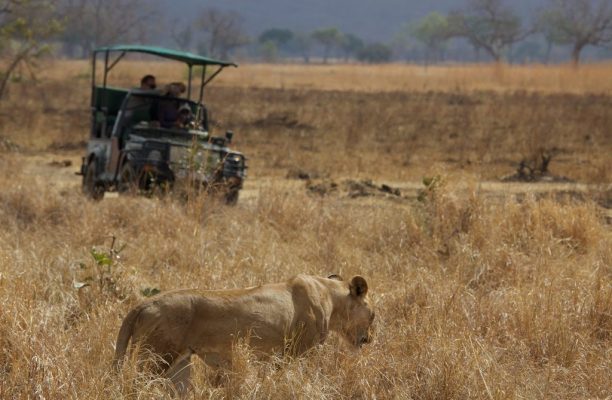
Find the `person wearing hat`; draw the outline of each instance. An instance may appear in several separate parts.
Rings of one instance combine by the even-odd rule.
[[[190,127],[190,123],[192,122],[193,118],[193,114],[189,104],[185,103],[179,107],[178,112],[178,116],[175,125],[177,127],[186,129]]]

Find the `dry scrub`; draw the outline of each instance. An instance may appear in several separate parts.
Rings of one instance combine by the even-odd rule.
[[[433,90],[417,91],[387,91],[385,82],[393,77],[392,70],[404,71],[398,66],[382,67],[378,70],[363,66],[341,66],[349,76],[340,75],[337,80],[361,89],[366,81],[350,79],[350,71],[377,70],[366,82],[380,89],[349,92],[315,88],[299,88],[303,74],[319,71],[297,66],[266,66],[274,73],[289,68],[292,72],[287,79],[294,83],[283,89],[258,88],[257,82],[251,87],[240,82],[239,68],[226,70],[227,81],[214,82],[206,98],[216,134],[223,134],[226,128],[236,131],[235,146],[250,158],[251,170],[254,176],[286,176],[288,169],[303,169],[321,176],[382,179],[393,181],[419,180],[435,166],[451,170],[461,169],[486,180],[495,180],[515,172],[521,160],[531,158],[540,148],[555,154],[549,166],[550,173],[581,182],[604,184],[612,182],[612,95],[605,85],[606,79],[592,79],[602,91],[579,89],[592,71],[605,71],[609,75],[612,69],[604,64],[568,71],[567,81],[578,93],[515,90],[500,83],[483,91],[477,87],[459,88],[449,84]],[[14,150],[16,146],[22,150],[82,151],[89,127],[89,77],[86,63],[59,62],[36,84],[16,84],[0,108],[0,149]],[[143,68],[139,63],[137,68],[113,71],[112,80],[128,86],[135,85]],[[160,74],[160,82],[170,81],[172,72],[180,74],[181,70],[167,63],[152,63],[145,70]],[[562,67],[552,67],[547,75],[544,70],[508,67],[511,74],[532,73],[542,83]],[[483,66],[472,68],[466,85],[493,68]],[[444,72],[458,79],[463,79],[464,68]],[[259,73],[259,66],[245,66],[244,70]],[[415,67],[405,66],[407,74]]]
[[[159,398],[167,395],[167,383],[143,373],[132,358],[118,377],[110,372],[115,337],[124,314],[146,293],[183,287],[230,288],[283,280],[296,273],[365,275],[369,280],[377,317],[375,342],[354,353],[336,337],[299,360],[258,361],[243,343],[236,343],[235,368],[222,387],[211,386],[212,374],[196,360],[194,398],[413,398],[417,399],[466,398],[606,398],[612,395],[612,233],[601,208],[588,193],[579,196],[515,195],[503,189],[485,195],[479,183],[514,172],[519,161],[541,148],[555,149],[550,172],[595,185],[592,194],[599,204],[610,207],[612,101],[608,65],[587,66],[576,72],[563,67],[505,68],[496,71],[490,67],[448,68],[341,66],[308,68],[295,66],[252,66],[229,72],[207,96],[217,130],[236,129],[236,147],[249,155],[249,180],[257,189],[233,208],[219,206],[204,198],[186,203],[170,198],[108,198],[99,203],[85,201],[73,173],[77,168],[49,162],[82,156],[89,123],[87,64],[61,61],[45,72],[38,83],[14,84],[0,108],[0,398],[95,399],[120,398]],[[357,197],[308,195],[302,182],[285,179],[292,169],[340,182],[345,178],[416,184],[424,176],[441,175],[416,198]],[[117,73],[122,83],[137,84],[141,67]],[[163,63],[146,66],[160,77],[178,70]]]
[[[224,387],[211,387],[205,366],[197,362],[195,397],[276,398],[604,398],[610,394],[612,307],[612,238],[594,205],[530,199],[492,203],[477,193],[472,182],[457,178],[444,180],[421,199],[406,205],[383,203],[375,206],[284,192],[273,185],[255,201],[233,208],[206,206],[206,199],[186,205],[170,199],[117,198],[97,203],[85,202],[77,190],[55,191],[41,182],[7,172],[19,167],[19,159],[4,157],[0,182],[0,301],[2,305],[0,317],[0,398],[149,398],[163,395],[166,383],[139,374],[133,360],[118,378],[109,371],[115,336],[122,317],[148,287],[166,290],[178,287],[230,288],[280,280],[299,272],[318,273],[363,274],[370,278],[377,314],[376,341],[357,353],[343,347],[338,337],[299,360],[259,361],[239,342],[235,368]],[[125,245],[105,282],[98,281],[99,273],[89,252],[92,245],[105,252],[112,236]],[[80,281],[92,284],[77,290]]]

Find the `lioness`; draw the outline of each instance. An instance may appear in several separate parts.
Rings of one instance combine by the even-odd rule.
[[[209,366],[226,368],[230,366],[232,344],[240,337],[247,337],[251,348],[267,353],[275,351],[301,353],[316,345],[325,341],[330,330],[338,332],[357,348],[371,340],[371,327],[374,315],[367,298],[368,284],[362,276],[355,276],[348,282],[335,275],[325,278],[307,275],[298,275],[285,282],[235,290],[178,290],[164,293],[148,299],[130,311],[123,321],[117,338],[114,365],[119,369],[131,337],[133,343],[139,342],[166,361],[165,373],[182,393],[189,386],[190,358],[193,353],[202,358]]]

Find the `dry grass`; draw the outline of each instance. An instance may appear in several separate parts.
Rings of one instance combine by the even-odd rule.
[[[299,88],[309,68],[294,66],[266,66],[273,71],[297,69],[287,89],[247,88],[238,74],[241,69],[226,71],[227,81],[214,83],[206,97],[218,132],[228,129],[236,130],[236,146],[247,153],[257,176],[283,176],[287,169],[300,168],[326,175],[358,177],[363,176],[394,181],[418,180],[435,166],[448,170],[461,169],[488,181],[512,173],[522,159],[530,157],[540,148],[556,150],[550,171],[574,180],[595,183],[612,182],[612,136],[609,131],[612,124],[612,94],[526,92],[499,85],[490,91],[456,89],[452,84],[439,91],[386,91],[386,82],[394,75],[387,71],[400,66],[382,67],[371,83],[380,91],[360,91],[367,83],[346,77],[336,80],[339,85],[352,85],[356,92]],[[43,73],[39,83],[15,85],[0,109],[0,136],[26,150],[82,149],[89,125],[88,98],[89,79],[86,62],[56,62]],[[582,81],[602,83],[597,87],[605,89],[607,80],[586,79],[591,71],[611,71],[606,65],[592,65],[574,72],[567,84],[579,89]],[[126,86],[135,85],[145,67],[140,63],[133,69],[118,69],[112,75],[116,81]],[[149,64],[145,69],[158,75],[161,82],[171,81],[171,72],[180,74],[181,70],[174,63]],[[492,66],[473,69],[465,86],[476,85],[479,71],[492,71]],[[552,67],[552,72],[537,74],[543,81],[564,67]],[[353,66],[355,73],[375,67]],[[516,74],[530,72],[524,67],[516,67]],[[245,66],[244,70],[258,71],[259,66]],[[459,68],[454,79],[460,79],[464,74]],[[407,73],[416,67],[405,66]]]
[[[237,369],[226,388],[211,388],[200,364],[195,384],[198,396],[254,398],[467,398],[567,398],[606,397],[612,388],[609,384],[612,292],[612,238],[595,206],[587,204],[560,204],[551,200],[493,203],[479,195],[469,181],[439,186],[425,202],[406,207],[389,204],[371,208],[331,199],[323,202],[300,193],[289,194],[272,187],[252,203],[233,208],[200,209],[196,204],[184,206],[171,200],[127,198],[111,199],[98,204],[84,202],[77,190],[57,192],[27,178],[2,173],[0,258],[3,266],[0,287],[2,346],[1,398],[28,397],[63,398],[154,397],[163,392],[163,383],[151,383],[128,368],[118,381],[109,375],[112,346],[121,318],[146,287],[168,289],[187,286],[207,288],[236,287],[280,280],[299,272],[352,274],[361,272],[370,278],[378,317],[376,341],[358,354],[335,346],[336,340],[300,360],[274,366],[254,360],[244,348],[237,356]],[[127,245],[110,277],[114,284],[92,282],[92,287],[76,290],[72,283],[98,276],[88,250],[91,246],[108,247],[111,234]],[[19,161],[4,160],[3,171],[18,167]]]
[[[612,83],[609,79],[612,63],[583,64],[578,70],[569,65],[476,65],[424,66],[401,64],[375,65],[359,65],[341,64],[337,65],[269,64],[245,64],[221,75],[214,85],[247,88],[330,90],[367,92],[424,91],[523,91],[551,93],[600,94],[612,94]],[[186,77],[186,71],[180,63],[147,61],[128,61],[118,65],[112,74],[116,81],[128,85],[136,85],[146,69],[167,82],[175,79],[182,74]],[[89,77],[89,63],[85,61],[55,61],[50,64],[50,68],[39,76],[45,79],[65,79],[67,74],[73,77]]]
[[[377,316],[375,342],[354,353],[336,337],[299,360],[260,361],[238,342],[234,370],[222,388],[210,385],[210,372],[197,360],[193,398],[431,398],[608,398],[612,393],[609,377],[612,364],[612,233],[600,207],[586,196],[562,199],[557,196],[511,195],[501,190],[493,197],[481,191],[480,182],[513,171],[512,163],[538,146],[561,148],[559,158],[550,165],[553,172],[604,187],[612,182],[610,164],[612,115],[609,88],[572,83],[572,95],[542,78],[532,86],[544,92],[515,93],[516,87],[487,91],[459,89],[442,82],[440,91],[386,92],[386,78],[379,78],[380,91],[367,88],[358,93],[300,88],[308,77],[301,72],[282,90],[267,88],[247,89],[248,79],[228,77],[209,97],[219,129],[236,125],[238,148],[250,156],[250,180],[258,183],[258,191],[233,208],[221,207],[203,199],[186,204],[171,199],[119,197],[96,203],[85,201],[71,172],[46,165],[51,158],[78,158],[87,128],[87,80],[77,76],[86,65],[61,63],[38,85],[15,86],[1,110],[0,184],[0,398],[159,398],[167,395],[167,383],[140,373],[132,359],[119,377],[109,373],[114,341],[121,319],[146,288],[172,289],[179,287],[228,288],[282,280],[296,273],[364,275],[369,278]],[[334,179],[367,177],[389,181],[409,181],[440,173],[442,180],[418,200],[352,199],[340,196],[312,197],[299,185],[291,185],[283,176],[296,167]],[[125,245],[110,274],[98,270],[89,252],[92,246],[107,252],[112,236]],[[76,289],[74,282],[90,282],[92,286]],[[132,80],[138,72],[129,72],[121,79]],[[288,71],[297,66],[274,67]],[[6,143],[18,144],[20,152]]]

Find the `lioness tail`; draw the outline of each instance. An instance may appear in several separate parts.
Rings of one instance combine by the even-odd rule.
[[[115,349],[115,354],[113,362],[113,366],[117,372],[120,368],[124,357],[126,352],[129,341],[133,334],[134,329],[134,325],[141,311],[142,307],[136,307],[130,311],[124,319],[120,328],[117,339]]]

